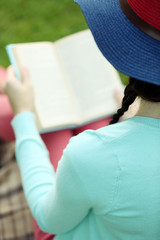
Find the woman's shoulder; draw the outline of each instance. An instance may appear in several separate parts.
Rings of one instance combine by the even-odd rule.
[[[132,129],[134,128],[130,122],[131,121],[125,121],[120,123],[119,123],[100,128],[96,130],[92,130],[90,129],[83,132],[74,137],[72,137],[67,147],[67,151],[69,151],[72,155],[73,156],[79,156],[76,158],[87,156],[93,157],[103,152],[107,149],[107,153],[110,154],[111,153],[112,155],[113,142],[115,142],[114,147],[117,145],[116,142],[123,141],[123,137],[125,138],[126,136],[131,135],[133,131]]]
[[[120,141],[118,140],[126,136],[134,134],[135,130],[136,132],[138,128],[138,126],[132,117],[131,119],[127,119],[121,122],[119,122],[115,124],[109,125],[105,127],[97,129],[95,132],[96,135],[104,142],[109,143],[115,141]]]
[[[70,143],[75,144],[80,144],[84,145],[89,144],[94,145],[99,143],[103,143],[105,142],[106,144],[118,139],[128,134],[132,134],[132,132],[136,130],[134,122],[133,123],[132,119],[127,119],[125,121],[110,125],[100,128],[96,130],[89,129],[81,133],[76,136],[71,138]]]

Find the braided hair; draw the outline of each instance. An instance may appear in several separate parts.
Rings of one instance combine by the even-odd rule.
[[[117,123],[122,115],[127,111],[129,107],[135,100],[138,96],[145,100],[153,102],[160,102],[160,86],[135,79],[135,78],[130,77],[129,83],[126,87],[124,91],[124,97],[122,100],[122,104],[121,108],[117,110],[117,113],[113,115],[113,119],[110,121],[110,125],[111,124]]]

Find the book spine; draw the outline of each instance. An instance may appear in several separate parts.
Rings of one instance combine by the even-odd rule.
[[[10,62],[14,68],[16,76],[18,79],[19,80],[21,80],[20,74],[18,68],[17,64],[16,63],[14,55],[12,49],[15,45],[16,44],[10,44],[6,46],[6,49]]]

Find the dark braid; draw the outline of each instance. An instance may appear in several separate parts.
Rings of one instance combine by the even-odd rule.
[[[130,77],[129,83],[126,87],[124,91],[124,97],[122,101],[122,107],[119,109],[118,109],[117,113],[113,115],[113,120],[110,121],[110,124],[113,124],[118,122],[120,117],[127,111],[129,107],[135,100],[137,96],[140,96],[142,99],[153,102],[160,102],[160,86],[146,82]]]
[[[124,97],[122,101],[122,106],[121,108],[117,110],[117,113],[113,115],[113,119],[110,122],[110,124],[113,124],[118,122],[120,117],[125,113],[123,112],[126,112],[131,104],[134,102],[137,96],[136,92],[134,90],[132,84],[133,86],[133,82],[130,80],[129,84],[126,87],[124,91]]]

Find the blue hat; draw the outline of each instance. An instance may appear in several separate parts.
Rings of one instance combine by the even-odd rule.
[[[158,40],[149,35],[138,27],[128,18],[122,9],[119,0],[75,0],[75,2],[79,4],[82,10],[87,22],[89,27],[100,50],[105,57],[116,69],[125,74],[134,78],[151,83],[155,84],[160,85],[160,39]],[[152,15],[148,12],[148,16]],[[153,6],[155,1],[152,1]],[[137,3],[141,4],[138,0]],[[158,14],[160,18],[160,13],[158,13]]]

